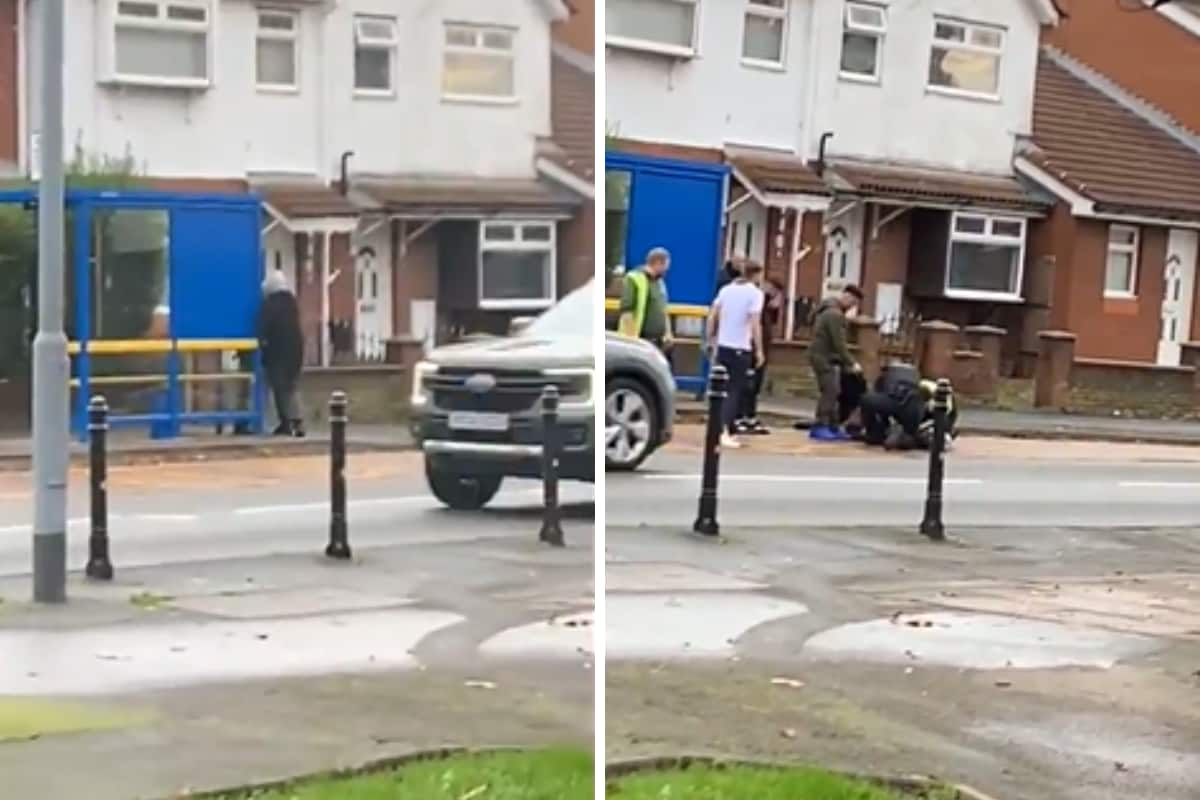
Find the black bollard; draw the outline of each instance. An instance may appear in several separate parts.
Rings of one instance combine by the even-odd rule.
[[[558,462],[560,443],[560,434],[558,422],[559,402],[560,398],[557,387],[548,384],[543,391],[541,401],[543,428],[542,463],[544,503],[542,527],[539,536],[540,541],[558,547],[565,546],[564,536],[561,524],[561,510],[559,504],[559,491]]]
[[[944,455],[951,390],[950,382],[944,378],[938,380],[934,401],[934,414],[932,439],[929,445],[930,454],[927,493],[924,516],[919,530],[922,534],[935,541],[943,541],[945,537],[942,515],[943,509]]]
[[[728,372],[724,366],[716,365],[710,372],[708,392],[708,414],[702,476],[702,484],[698,515],[693,527],[694,532],[707,536],[719,537],[719,525],[717,519],[717,504],[719,465],[719,444],[723,426],[723,408],[727,394],[728,382]]]
[[[348,422],[348,402],[346,394],[341,391],[334,391],[329,402],[329,416],[331,435],[331,507],[330,540],[325,552],[326,556],[333,559],[348,560],[352,556],[348,538],[347,503],[345,474],[346,458],[346,430]]]
[[[106,581],[112,580],[114,572],[109,553],[107,490],[107,440],[109,407],[103,396],[93,396],[88,407],[90,510],[89,554],[85,574],[90,579]]]

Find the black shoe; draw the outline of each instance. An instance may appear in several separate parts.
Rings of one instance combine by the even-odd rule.
[[[291,436],[293,432],[290,424],[286,422],[281,422],[274,430],[272,435],[277,436]]]
[[[771,432],[769,428],[756,418],[746,421],[747,428],[745,432],[754,435],[769,435]]]
[[[736,435],[748,434],[752,432],[752,425],[750,420],[740,419],[734,422],[731,434]]]
[[[300,421],[295,421],[290,428],[290,435],[296,438],[305,438],[306,434],[303,425]]]

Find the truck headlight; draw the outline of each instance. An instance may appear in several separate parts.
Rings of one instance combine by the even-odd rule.
[[[411,407],[416,408],[424,406],[430,401],[431,395],[429,385],[429,379],[438,372],[438,366],[429,362],[422,361],[415,365],[412,378],[412,384]]]
[[[548,377],[557,379],[561,386],[561,399],[565,402],[576,404],[585,404],[592,401],[594,378],[594,370],[581,368],[577,369],[562,369],[546,370],[544,374]]]

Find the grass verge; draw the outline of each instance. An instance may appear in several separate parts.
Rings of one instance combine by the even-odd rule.
[[[299,782],[285,789],[246,794],[222,795],[218,800],[399,800],[404,797],[425,800],[592,800],[594,794],[593,759],[590,753],[567,750],[538,751],[459,756],[417,763],[394,770],[363,776]]]
[[[607,797],[616,800],[775,800],[954,800],[957,794],[941,790],[919,797],[812,768],[779,769],[746,767],[697,767],[693,768],[636,774],[609,782]]]
[[[0,742],[30,740],[59,734],[118,729],[145,724],[150,721],[150,715],[142,712],[119,711],[112,708],[29,698],[0,697]]]

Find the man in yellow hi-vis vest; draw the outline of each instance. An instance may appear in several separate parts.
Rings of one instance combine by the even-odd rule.
[[[625,336],[649,341],[665,353],[669,353],[673,343],[670,321],[668,313],[668,299],[664,279],[670,264],[670,254],[665,248],[654,248],[647,256],[645,266],[626,274],[619,311],[618,331]]]

